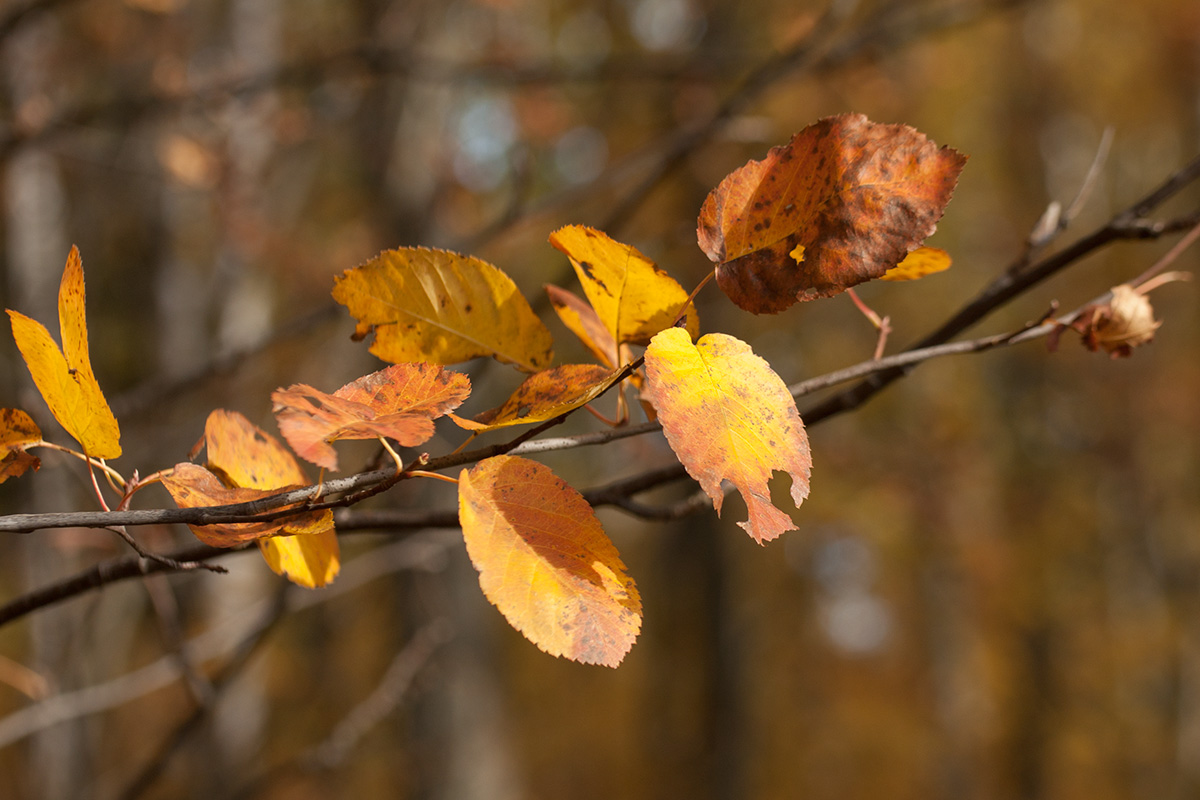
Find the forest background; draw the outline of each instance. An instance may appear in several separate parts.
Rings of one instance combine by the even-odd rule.
[[[761,549],[735,528],[741,501],[665,524],[599,510],[644,596],[645,622],[637,645],[616,671],[551,659],[514,632],[482,596],[458,535],[446,529],[344,535],[344,572],[328,590],[285,592],[256,556],[222,558],[231,574],[190,573],[117,583],[0,627],[0,797],[838,798],[1184,798],[1200,790],[1200,307],[1194,284],[1172,284],[1153,295],[1163,326],[1153,344],[1115,362],[1066,337],[1053,354],[1041,343],[927,363],[861,409],[813,427],[813,494],[794,516],[800,529]],[[11,0],[0,8],[3,305],[50,321],[61,267],[72,243],[85,259],[93,365],[124,429],[125,463],[151,472],[184,458],[213,407],[236,409],[271,431],[270,391],[300,381],[329,390],[382,365],[350,338],[353,322],[328,296],[334,277],[389,247],[429,244],[475,254],[505,269],[531,298],[571,273],[546,236],[565,223],[591,224],[640,249],[689,288],[712,266],[695,245],[695,214],[720,178],[822,116],[848,111],[910,125],[971,157],[932,244],[950,251],[955,266],[918,283],[862,286],[861,297],[893,321],[892,349],[918,339],[1015,260],[1050,202],[1072,203],[1101,150],[1108,149],[1085,202],[1058,240],[1070,243],[1148,192],[1200,152],[1200,6],[1187,0],[1000,2],[611,1]],[[845,297],[756,318],[710,293],[699,298],[703,329],[736,332],[790,382],[869,358],[877,334]],[[4,535],[0,587],[5,601],[129,552],[110,532],[80,529]],[[1143,271],[1176,239],[1111,245],[987,319],[976,333],[1013,331],[1059,302],[1070,309]],[[41,472],[0,486],[3,513],[95,508],[84,471],[49,455]],[[545,459],[575,486],[597,485],[672,456],[657,434]],[[10,337],[1,339],[0,393],[53,430]],[[492,366],[473,363],[470,414],[498,404],[518,379]],[[377,507],[454,507],[452,490],[393,489]],[[185,528],[138,529],[145,544],[166,552],[191,540]],[[584,359],[554,322],[559,359]],[[1161,213],[1195,211],[1194,188]],[[366,463],[373,450],[345,448],[343,463]]]

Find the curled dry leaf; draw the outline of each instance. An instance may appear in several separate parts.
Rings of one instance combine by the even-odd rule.
[[[346,384],[331,395],[300,383],[272,393],[274,409],[281,432],[299,456],[330,471],[338,468],[337,454],[330,442],[345,439],[392,438],[404,447],[413,447],[429,439],[434,433],[433,420],[461,404],[470,393],[470,380],[464,375],[448,371],[437,365],[421,363],[405,363],[391,366]]]
[[[791,496],[797,508],[808,495],[811,459],[807,435],[791,395],[781,378],[743,342],[726,334],[708,334],[694,344],[684,330],[673,328],[662,332],[653,339],[645,354],[647,388],[643,395],[654,405],[669,444],[687,471],[712,500],[719,515],[725,495],[720,484],[727,479],[738,489],[748,506],[749,520],[738,524],[761,544],[795,528],[791,518],[772,503],[769,482],[775,470],[787,472],[792,479]]]
[[[452,364],[487,355],[531,373],[545,367],[551,362],[552,337],[507,274],[480,259],[442,250],[422,248],[404,248],[384,252],[365,264],[345,272],[336,281],[332,296],[358,320],[354,338],[359,339],[375,334],[369,351],[389,363],[422,362]]]
[[[254,489],[225,486],[217,476],[204,467],[187,462],[176,465],[172,471],[162,477],[162,482],[180,508],[195,508],[243,503],[271,496],[290,487],[280,487],[276,489]],[[286,531],[295,534],[306,528],[319,527],[326,512],[305,512],[296,516],[271,521],[243,523],[223,523],[188,526],[201,542],[216,547],[233,547],[245,542],[282,534]]]
[[[90,361],[85,311],[85,290],[82,262],[77,248],[72,247],[61,280],[58,303],[62,341],[61,351],[43,324],[16,311],[8,310],[16,343],[44,400],[55,418],[78,443],[87,455],[99,458],[115,458],[121,455],[119,426],[96,380]]]
[[[777,313],[800,301],[833,295],[861,282],[882,276],[935,230],[966,159],[953,149],[941,148],[910,126],[875,124],[859,113],[825,118],[797,133],[787,145],[772,149],[763,161],[752,161],[727,176],[705,201],[697,223],[700,248],[715,262],[718,285],[739,307],[754,313]]]
[[[618,344],[646,344],[655,333],[673,325],[689,296],[678,283],[635,248],[616,241],[603,232],[585,226],[573,225],[556,230],[549,238],[552,245],[568,256],[587,297],[598,318]],[[696,336],[699,328],[698,318],[693,307],[688,312],[685,324],[690,334]]]
[[[616,667],[633,645],[640,629],[642,613],[640,596],[619,555],[586,500],[543,465],[525,458],[501,456],[483,460],[470,470],[463,470],[459,479],[460,520],[468,553],[480,576],[481,589],[515,629],[547,653],[580,662]]]
[[[208,456],[208,467],[230,487],[258,489],[275,493],[289,487],[309,484],[309,480],[295,459],[279,441],[236,412],[217,410],[210,414],[205,426],[205,444]],[[324,510],[311,520],[300,517],[281,519],[280,535],[257,539],[258,544],[268,564],[276,573],[286,575],[295,583],[311,588],[325,585],[333,580],[340,568],[340,557],[332,511]]]
[[[480,431],[521,424],[531,424],[548,420],[591,402],[608,389],[621,372],[600,365],[584,364],[563,365],[536,373],[525,380],[502,406],[480,413],[472,420],[450,415],[459,426],[472,431]]]
[[[1087,306],[1071,326],[1081,334],[1084,345],[1092,351],[1102,348],[1114,358],[1129,357],[1135,347],[1151,342],[1161,322],[1155,319],[1153,309],[1147,296],[1125,283],[1111,289],[1112,298],[1107,304]]]
[[[35,456],[27,452],[28,447],[41,443],[42,435],[37,425],[27,413],[19,409],[6,409],[0,410],[0,484],[12,477],[18,477],[29,469],[39,470],[41,461]]]

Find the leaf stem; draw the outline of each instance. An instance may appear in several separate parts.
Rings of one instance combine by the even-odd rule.
[[[114,491],[122,492],[127,483],[121,474],[109,466],[101,459],[95,459],[79,451],[51,442],[42,440],[28,446],[31,447],[42,447],[68,454],[102,470],[111,482],[115,481],[120,488],[114,487]]]

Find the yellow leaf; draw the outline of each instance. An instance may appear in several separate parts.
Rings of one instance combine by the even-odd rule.
[[[917,248],[908,254],[900,263],[883,274],[880,279],[887,281],[905,281],[916,280],[931,274],[947,270],[951,265],[951,259],[948,253],[942,249],[924,246]]]
[[[85,313],[85,295],[83,271],[78,249],[73,247],[68,258],[60,286],[59,297],[60,331],[64,342],[61,351],[43,324],[15,311],[8,310],[16,343],[32,375],[34,382],[54,417],[79,444],[87,455],[99,458],[117,458],[121,454],[119,427],[96,380],[90,363]]]
[[[472,420],[450,415],[453,420],[463,428],[474,431],[489,430],[507,426],[542,422],[589,403],[609,388],[619,371],[592,364],[563,365],[536,373],[525,380],[502,406],[480,413]]]
[[[308,588],[315,588],[327,585],[335,578],[340,569],[339,548],[335,530],[331,527],[319,533],[303,535],[277,536],[258,540],[258,544],[266,562],[275,573],[286,576],[293,582]]]
[[[723,503],[722,480],[729,480],[739,490],[748,507],[749,519],[741,525],[759,544],[775,538],[785,531],[796,529],[789,516],[772,504],[768,483],[775,469],[789,473],[792,479],[791,496],[797,508],[808,495],[811,459],[806,432],[790,393],[776,373],[741,340],[722,334],[708,334],[694,344],[684,330],[669,329],[655,336],[645,354],[647,388],[643,395],[654,405],[668,441],[685,468],[711,498],[719,515]]]
[[[217,410],[211,413],[206,423],[205,438],[209,468],[221,475],[231,486],[278,491],[288,486],[309,484],[309,480],[297,462],[278,440],[255,426],[239,413]],[[307,587],[323,586],[335,577],[340,565],[338,544],[331,510],[325,510],[313,521],[302,518],[281,520],[281,536],[258,540],[269,567],[279,574],[285,574],[294,582]]]
[[[0,414],[0,484],[10,477],[18,477],[30,468],[36,471],[40,468],[40,459],[25,451],[28,447],[41,443],[42,437],[40,430],[34,421],[24,411],[17,409],[1,409]]]
[[[673,279],[633,247],[615,241],[602,232],[583,226],[574,225],[561,228],[550,235],[551,244],[569,257],[589,301],[600,319],[618,344],[632,343],[645,344],[656,333],[672,325],[687,300],[687,292]],[[686,323],[688,332],[694,336],[698,333],[698,318],[694,309],[689,309]]]
[[[595,311],[590,305],[571,292],[552,285],[546,285],[545,289],[555,311],[565,326],[574,333],[601,363],[611,368],[616,367],[619,359],[617,345],[612,335],[600,320]]]
[[[552,337],[509,277],[499,269],[479,259],[442,250],[417,248],[386,251],[364,265],[346,271],[336,282],[332,296],[357,319],[356,340],[375,333],[370,352],[390,363],[425,361],[440,364],[452,364],[487,355],[531,373],[548,365],[552,356]]]
[[[463,470],[459,479],[460,519],[468,553],[479,574],[482,591],[516,629],[546,653],[586,663],[616,667],[633,644],[641,626],[641,601],[636,588],[618,554],[586,500],[542,464],[518,457],[500,456],[482,461],[469,471]]]

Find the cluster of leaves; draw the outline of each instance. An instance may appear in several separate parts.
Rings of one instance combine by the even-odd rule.
[[[298,384],[271,395],[280,432],[295,454],[325,471],[339,469],[334,441],[377,438],[396,462],[396,478],[431,477],[457,481],[463,538],[485,594],[515,628],[546,652],[587,663],[617,666],[639,633],[642,612],[638,589],[584,497],[537,461],[506,455],[485,458],[454,478],[422,471],[423,454],[406,466],[391,444],[413,449],[433,437],[435,419],[446,417],[470,434],[557,420],[617,388],[617,426],[628,422],[627,389],[651,418],[657,418],[674,453],[720,513],[726,480],[743,495],[749,518],[738,524],[762,544],[796,527],[788,511],[774,504],[767,484],[777,470],[791,477],[791,500],[797,508],[808,495],[812,460],[804,425],[784,381],[745,342],[724,333],[703,334],[691,299],[712,278],[736,305],[755,314],[780,312],[799,301],[834,295],[870,279],[910,280],[948,267],[949,255],[921,245],[943,214],[966,158],[906,126],[876,124],[857,114],[821,119],[766,156],[729,174],[707,198],[698,220],[698,244],[717,266],[691,294],[637,250],[589,227],[569,226],[552,233],[550,243],[569,258],[585,296],[547,285],[554,311],[594,357],[595,363],[553,365],[551,334],[504,271],[477,258],[431,248],[390,250],[336,278],[333,295],[357,321],[355,339],[371,338],[370,351],[391,365],[329,393]],[[42,324],[10,310],[14,336],[47,406],[81,451],[48,444],[26,412],[7,408],[0,419],[0,481],[40,465],[29,449],[40,446],[68,451],[87,461],[100,503],[107,509],[95,472],[100,471],[126,508],[137,489],[161,481],[180,507],[205,508],[253,500],[311,484],[294,456],[278,440],[233,411],[214,410],[204,426],[204,464],[187,461],[144,478],[125,479],[106,463],[120,455],[119,428],[94,377],[88,356],[82,264],[73,248],[59,289],[61,351]],[[270,519],[190,526],[199,540],[224,548],[255,541],[272,569],[307,587],[324,586],[338,574],[338,545],[331,510],[302,501],[275,511]],[[487,356],[530,374],[506,402],[469,420],[452,413],[472,391],[468,377],[444,367]]]

